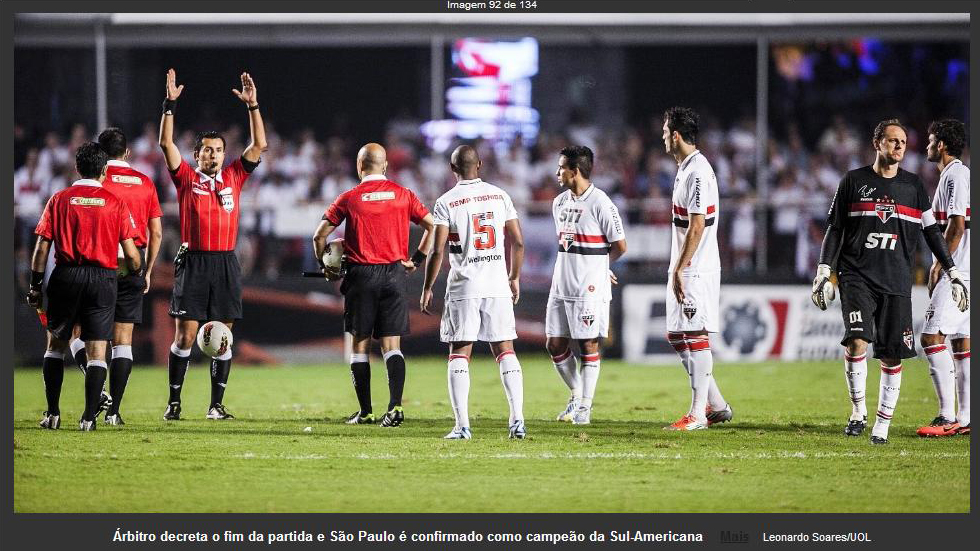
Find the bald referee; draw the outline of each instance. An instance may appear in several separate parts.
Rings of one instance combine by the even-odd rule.
[[[431,245],[433,218],[413,192],[386,178],[387,161],[385,149],[377,143],[368,143],[359,150],[356,163],[360,184],[340,195],[327,209],[313,237],[314,253],[320,266],[329,235],[342,223],[346,222],[345,245],[348,267],[340,290],[345,296],[344,329],[353,335],[351,374],[360,409],[347,418],[347,424],[366,424],[375,422],[370,389],[369,345],[372,337],[379,340],[387,369],[390,398],[387,410],[379,425],[383,427],[397,427],[405,420],[401,402],[406,373],[405,360],[400,350],[400,338],[409,332],[408,305],[406,295],[407,274],[423,264]],[[409,260],[408,253],[410,222],[421,225],[425,231],[418,249]],[[328,279],[336,279],[340,275],[324,268]]]
[[[40,309],[43,303],[43,279],[52,242],[55,248],[55,266],[47,285],[48,303],[47,307],[48,343],[42,367],[48,407],[40,423],[42,428],[55,429],[60,427],[60,395],[64,373],[64,355],[75,324],[79,324],[88,359],[85,377],[85,409],[78,424],[82,431],[94,431],[102,390],[107,376],[106,345],[113,333],[113,321],[117,292],[117,251],[121,244],[129,270],[137,275],[136,285],[145,285],[140,254],[134,243],[138,230],[126,204],[103,187],[108,157],[96,142],[81,144],[76,154],[76,170],[83,178],[50,197],[35,231],[38,236],[32,259],[32,278],[27,300],[32,307]]]
[[[247,107],[252,140],[240,158],[224,167],[226,141],[217,131],[198,134],[194,149],[195,169],[184,161],[173,139],[173,120],[178,98],[184,89],[183,85],[177,86],[175,71],[171,68],[167,75],[166,94],[160,128],[159,143],[178,194],[181,239],[187,246],[187,253],[176,261],[174,286],[169,313],[175,320],[176,331],[169,358],[170,397],[164,420],[179,420],[181,412],[180,394],[200,321],[220,320],[230,327],[242,316],[242,282],[241,269],[234,251],[237,239],[241,191],[248,177],[260,162],[260,156],[267,146],[255,85],[248,72],[241,75],[242,90],[231,90]],[[233,419],[222,402],[231,367],[231,349],[211,361],[211,397],[206,419]]]

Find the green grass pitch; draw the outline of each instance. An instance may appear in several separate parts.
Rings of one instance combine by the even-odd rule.
[[[18,512],[960,512],[969,512],[969,438],[922,439],[913,435],[917,426],[935,416],[935,398],[923,360],[905,361],[902,393],[887,446],[871,446],[867,436],[846,439],[841,433],[849,408],[841,362],[737,364],[715,364],[715,376],[735,411],[735,421],[691,434],[661,430],[687,410],[690,389],[681,366],[649,367],[604,360],[591,426],[577,426],[553,421],[566,402],[566,391],[546,356],[523,356],[528,440],[507,439],[507,409],[496,366],[487,353],[473,362],[470,407],[474,440],[445,442],[441,437],[452,428],[444,357],[409,358],[404,404],[408,421],[399,429],[343,425],[342,418],[357,408],[347,367],[339,364],[266,367],[234,366],[225,400],[236,421],[204,420],[209,393],[208,371],[202,363],[191,364],[183,394],[184,421],[162,421],[167,393],[166,368],[135,368],[123,405],[124,427],[99,426],[93,434],[76,430],[82,404],[82,376],[67,366],[62,401],[63,426],[58,432],[36,426],[45,405],[40,369],[14,370],[14,509]],[[381,412],[388,399],[383,364],[373,362],[374,407]],[[878,375],[872,368],[868,383],[868,402],[872,415],[877,401]]]

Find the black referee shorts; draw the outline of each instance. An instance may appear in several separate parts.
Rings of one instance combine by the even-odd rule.
[[[390,336],[401,336],[409,334],[409,319],[406,298],[407,290],[406,286],[407,276],[405,269],[399,261],[389,264],[366,265],[362,264],[350,264],[340,290],[345,295],[344,318],[344,330],[356,336],[364,337],[369,335],[375,338]]]
[[[75,323],[80,324],[81,328],[80,338],[84,341],[95,340],[110,340],[113,335],[113,316],[117,293],[117,279],[115,270],[94,266],[65,266],[59,265],[54,268],[47,285],[48,305],[47,311],[48,329],[56,338],[67,341],[71,338]]]
[[[117,296],[114,317],[115,323],[127,323],[142,324],[143,298],[146,285],[145,277],[138,277],[133,275],[117,276]],[[139,248],[141,258],[145,258],[144,252],[146,248]],[[126,260],[119,259],[120,265]]]
[[[240,265],[233,251],[188,251],[181,264],[175,271],[175,279],[169,313],[172,317],[197,321],[226,320],[234,321],[242,318],[242,278]]]
[[[851,338],[859,338],[873,344],[875,358],[900,359],[916,357],[914,336],[912,328],[912,309],[910,297],[880,293],[870,288],[862,278],[853,276],[847,277],[841,276],[839,287],[843,319],[845,326],[845,335],[841,342],[844,346]]]

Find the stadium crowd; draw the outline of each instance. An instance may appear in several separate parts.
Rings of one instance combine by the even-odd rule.
[[[768,197],[761,198],[757,186],[755,119],[742,119],[726,127],[709,114],[703,114],[699,147],[713,165],[718,177],[723,216],[719,242],[725,277],[750,277],[756,273],[759,248],[766,250],[766,275],[788,281],[807,281],[818,254],[828,207],[842,175],[849,169],[871,162],[869,130],[854,127],[842,116],[834,116],[815,143],[807,143],[793,123],[772,130],[768,148]],[[481,175],[510,193],[523,219],[550,221],[551,201],[559,191],[555,175],[557,151],[569,144],[587,144],[597,153],[593,183],[607,191],[620,208],[632,233],[650,230],[648,242],[663,242],[661,251],[654,245],[630,254],[624,267],[639,278],[655,278],[664,273],[669,254],[666,235],[671,216],[670,197],[676,165],[663,149],[660,117],[652,117],[648,125],[611,132],[592,126],[572,126],[560,133],[542,132],[532,147],[516,142],[500,149],[485,141],[476,144],[484,163]],[[274,279],[285,269],[312,268],[309,236],[327,204],[342,191],[354,186],[354,154],[360,145],[339,135],[321,136],[309,128],[293,134],[279,133],[272,122],[267,123],[269,149],[243,192],[242,234],[237,249],[248,277]],[[33,137],[23,125],[15,125],[15,247],[19,283],[26,284],[33,229],[49,196],[74,181],[73,157],[76,147],[98,132],[77,124],[64,134],[55,132]],[[432,151],[418,132],[419,121],[400,119],[390,123],[383,141],[388,153],[390,177],[415,191],[428,206],[454,183],[445,152]],[[176,221],[176,192],[165,167],[157,140],[157,122],[146,122],[139,133],[131,136],[132,166],[154,178],[164,213],[164,255],[171,256],[180,244]],[[931,195],[939,174],[924,158],[925,138],[919,129],[911,129],[903,168],[920,174]],[[224,128],[229,161],[242,153],[245,137],[240,126]],[[191,161],[195,130],[185,128],[177,138],[179,149]],[[969,166],[969,152],[962,159]]]

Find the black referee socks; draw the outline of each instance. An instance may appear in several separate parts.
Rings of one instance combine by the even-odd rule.
[[[119,345],[112,348],[112,359],[109,365],[109,391],[112,398],[112,404],[107,414],[111,415],[119,413],[119,409],[132,369],[133,362],[131,345]]]
[[[387,411],[391,411],[396,406],[400,406],[402,401],[402,397],[406,375],[406,366],[404,357],[400,350],[391,350],[384,354],[384,359],[387,367],[390,398]]]
[[[210,374],[211,376],[211,406],[222,403],[225,388],[229,377],[231,365],[231,357],[224,359],[212,359]],[[228,356],[231,355],[229,351]]]
[[[45,388],[45,393],[47,401],[47,412],[51,415],[60,415],[60,395],[62,387],[64,374],[64,354],[49,351],[45,353],[42,365],[42,371]]]
[[[353,383],[360,410],[360,414],[362,417],[374,412],[371,401],[370,381],[371,377],[370,366],[367,354],[351,354],[351,362],[350,366]]]
[[[98,412],[99,405],[107,374],[107,366],[105,361],[94,360],[90,360],[86,368],[85,383],[85,409],[81,420],[90,421],[94,420]]]
[[[183,350],[179,349],[173,344],[170,351],[168,364],[169,374],[170,403],[180,402],[181,389],[184,382],[185,375],[189,364],[191,349]]]

